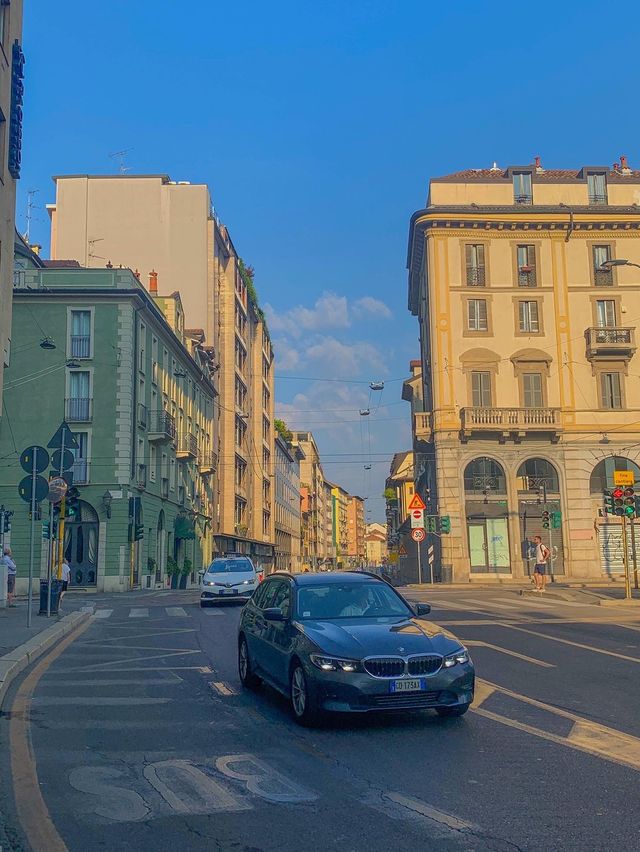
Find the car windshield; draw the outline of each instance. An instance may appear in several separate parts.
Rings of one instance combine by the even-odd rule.
[[[407,605],[386,583],[372,581],[368,582],[328,583],[299,588],[298,594],[297,617],[301,619],[326,620],[345,618],[374,618],[407,617],[413,614]]]
[[[207,570],[207,574],[233,573],[248,572],[253,572],[253,566],[249,559],[217,559],[212,562]]]

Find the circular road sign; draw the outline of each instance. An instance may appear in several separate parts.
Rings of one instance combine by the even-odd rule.
[[[52,477],[48,483],[48,498],[50,503],[57,503],[61,501],[66,493],[68,488],[67,482],[61,477]]]
[[[65,449],[63,454],[60,448],[52,453],[52,466],[55,471],[63,471],[72,467],[75,457],[71,450]]]
[[[32,495],[33,477],[30,475],[23,478],[18,485],[18,492],[20,497],[26,502],[30,503],[32,499]],[[35,477],[35,499],[38,503],[46,498],[49,490],[49,484],[45,478],[39,475]]]
[[[35,472],[38,474],[45,470],[49,462],[49,455],[46,449],[37,445],[33,445],[24,450],[20,457],[20,463],[23,469],[27,473],[32,474],[35,460]]]
[[[411,533],[413,541],[419,542],[423,541],[426,535],[424,528],[414,528]]]

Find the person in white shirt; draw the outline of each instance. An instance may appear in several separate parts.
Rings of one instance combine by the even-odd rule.
[[[62,589],[63,592],[66,592],[70,581],[71,570],[66,560],[64,558],[61,569]]]
[[[547,576],[546,577],[547,561],[551,551],[543,544],[541,536],[538,535],[534,537],[535,549],[535,555],[534,578],[536,591],[544,592]]]
[[[356,617],[364,615],[371,603],[367,589],[360,587],[355,591],[353,601],[342,609],[340,613],[340,617]]]
[[[9,607],[15,607],[14,601],[15,591],[16,569],[16,564],[12,558],[12,552],[10,546],[5,546],[3,550],[3,555],[0,561],[7,567],[7,599]]]

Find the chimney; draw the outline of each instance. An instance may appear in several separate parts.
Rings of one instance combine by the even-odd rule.
[[[625,174],[629,174],[631,171],[628,165],[628,159],[626,155],[621,155],[620,158],[621,171]]]
[[[158,273],[153,269],[149,274],[149,290],[151,294],[157,295],[158,291]]]
[[[138,269],[136,267],[136,270],[134,271],[134,275],[139,281],[140,279],[140,273]]]
[[[540,156],[536,156],[534,157],[534,161],[535,169],[536,173],[540,174],[544,173],[544,169],[541,165],[541,158]]]

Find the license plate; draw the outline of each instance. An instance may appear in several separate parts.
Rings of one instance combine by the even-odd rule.
[[[222,591],[224,595],[235,595],[237,594],[237,590],[233,589],[223,589]]]
[[[406,680],[401,680],[391,681],[390,686],[390,693],[422,691],[425,687],[423,679],[408,679]]]

